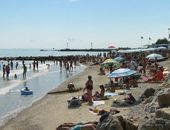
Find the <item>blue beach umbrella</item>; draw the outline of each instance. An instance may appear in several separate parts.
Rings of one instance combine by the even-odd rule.
[[[110,74],[107,76],[110,78],[123,77],[129,76],[135,74],[136,72],[136,71],[126,68],[122,68],[118,69],[114,71]]]

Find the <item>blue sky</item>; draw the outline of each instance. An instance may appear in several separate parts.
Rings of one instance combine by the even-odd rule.
[[[169,11],[170,7],[170,0],[0,0],[0,48],[65,48],[68,41],[69,48],[91,48],[90,43],[93,42],[93,48],[104,48],[112,44],[117,47],[137,47],[154,42],[159,38],[163,38],[168,37],[168,28],[170,28],[170,15]],[[144,38],[141,44],[141,36],[145,37]],[[153,38],[149,41],[149,37]]]

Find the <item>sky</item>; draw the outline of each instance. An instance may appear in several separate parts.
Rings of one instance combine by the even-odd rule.
[[[0,0],[0,48],[54,48],[59,49],[67,47],[67,42],[69,48],[91,48],[91,42],[92,44],[92,48],[106,48],[111,45],[118,47],[140,47],[149,44],[153,43],[159,38],[168,38],[168,28],[170,28],[170,15],[169,11],[170,7],[170,0]],[[143,39],[140,39],[142,35]],[[151,40],[148,40],[150,36]]]

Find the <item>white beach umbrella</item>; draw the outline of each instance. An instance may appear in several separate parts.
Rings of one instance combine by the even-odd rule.
[[[164,58],[163,56],[159,54],[154,53],[149,55],[145,58],[152,60],[157,60],[155,59],[160,60]]]
[[[167,48],[162,46],[157,48],[159,50],[166,50]]]

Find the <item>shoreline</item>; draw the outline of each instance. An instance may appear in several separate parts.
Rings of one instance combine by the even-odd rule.
[[[29,109],[35,105],[39,103],[43,100],[50,94],[47,93],[54,91],[63,90],[67,88],[67,85],[65,88],[61,86],[63,85],[61,84],[65,84],[66,81],[66,83],[71,80],[72,80],[77,77],[79,77],[77,76],[82,74],[80,73],[83,73],[87,67],[88,66],[86,66],[82,64],[80,66],[82,67],[83,71],[81,71],[73,76],[69,77],[69,78],[62,82],[58,85],[56,86],[52,89],[45,93],[41,96],[37,98],[37,99],[33,101],[29,104],[26,106],[25,106],[18,108],[17,109],[10,112],[3,116],[1,121],[0,122],[0,130],[12,120],[16,118],[17,118],[18,115],[23,112],[27,110],[28,109]]]
[[[78,113],[79,109],[68,110],[67,103],[67,99],[73,96],[80,95],[83,93],[81,92],[74,92],[76,93],[52,94],[46,94],[42,99],[38,101],[33,103],[32,106],[29,107],[18,113],[16,117],[13,118],[8,120],[4,125],[0,127],[0,130],[23,130],[27,128],[31,128],[33,130],[39,130],[54,129],[59,125],[67,121],[68,123],[69,121],[78,122],[81,118],[82,120],[80,121],[97,120],[100,118],[97,116],[95,116],[87,111],[85,115],[88,113],[90,115],[89,118],[83,119],[84,115],[83,113],[81,117],[80,113],[86,109],[88,110],[89,106],[86,104],[80,107],[81,111],[79,113],[80,118],[74,118],[73,115],[75,111]],[[98,72],[96,71],[99,67],[94,66],[90,66],[86,65],[88,66],[84,69],[84,71],[74,76],[60,84],[57,88],[56,88],[51,91],[56,91],[65,89],[67,86],[67,84],[71,82],[75,84],[75,87],[84,87],[84,83],[85,83],[87,79],[87,75],[91,73],[93,75],[97,74],[92,72]],[[66,118],[62,118],[60,121],[60,117],[65,116],[69,116]],[[97,88],[99,84],[98,85],[97,81],[95,87]],[[43,114],[41,113],[46,113],[45,118]],[[38,126],[33,124],[35,124],[35,122],[38,123]],[[55,120],[51,121],[49,120],[53,120],[49,118],[55,118],[53,119]],[[82,80],[84,81],[83,86],[82,85]],[[58,107],[59,111],[56,111]],[[51,112],[50,108],[51,109],[53,110]],[[106,80],[108,80],[107,77]],[[44,124],[49,124],[47,125]]]

